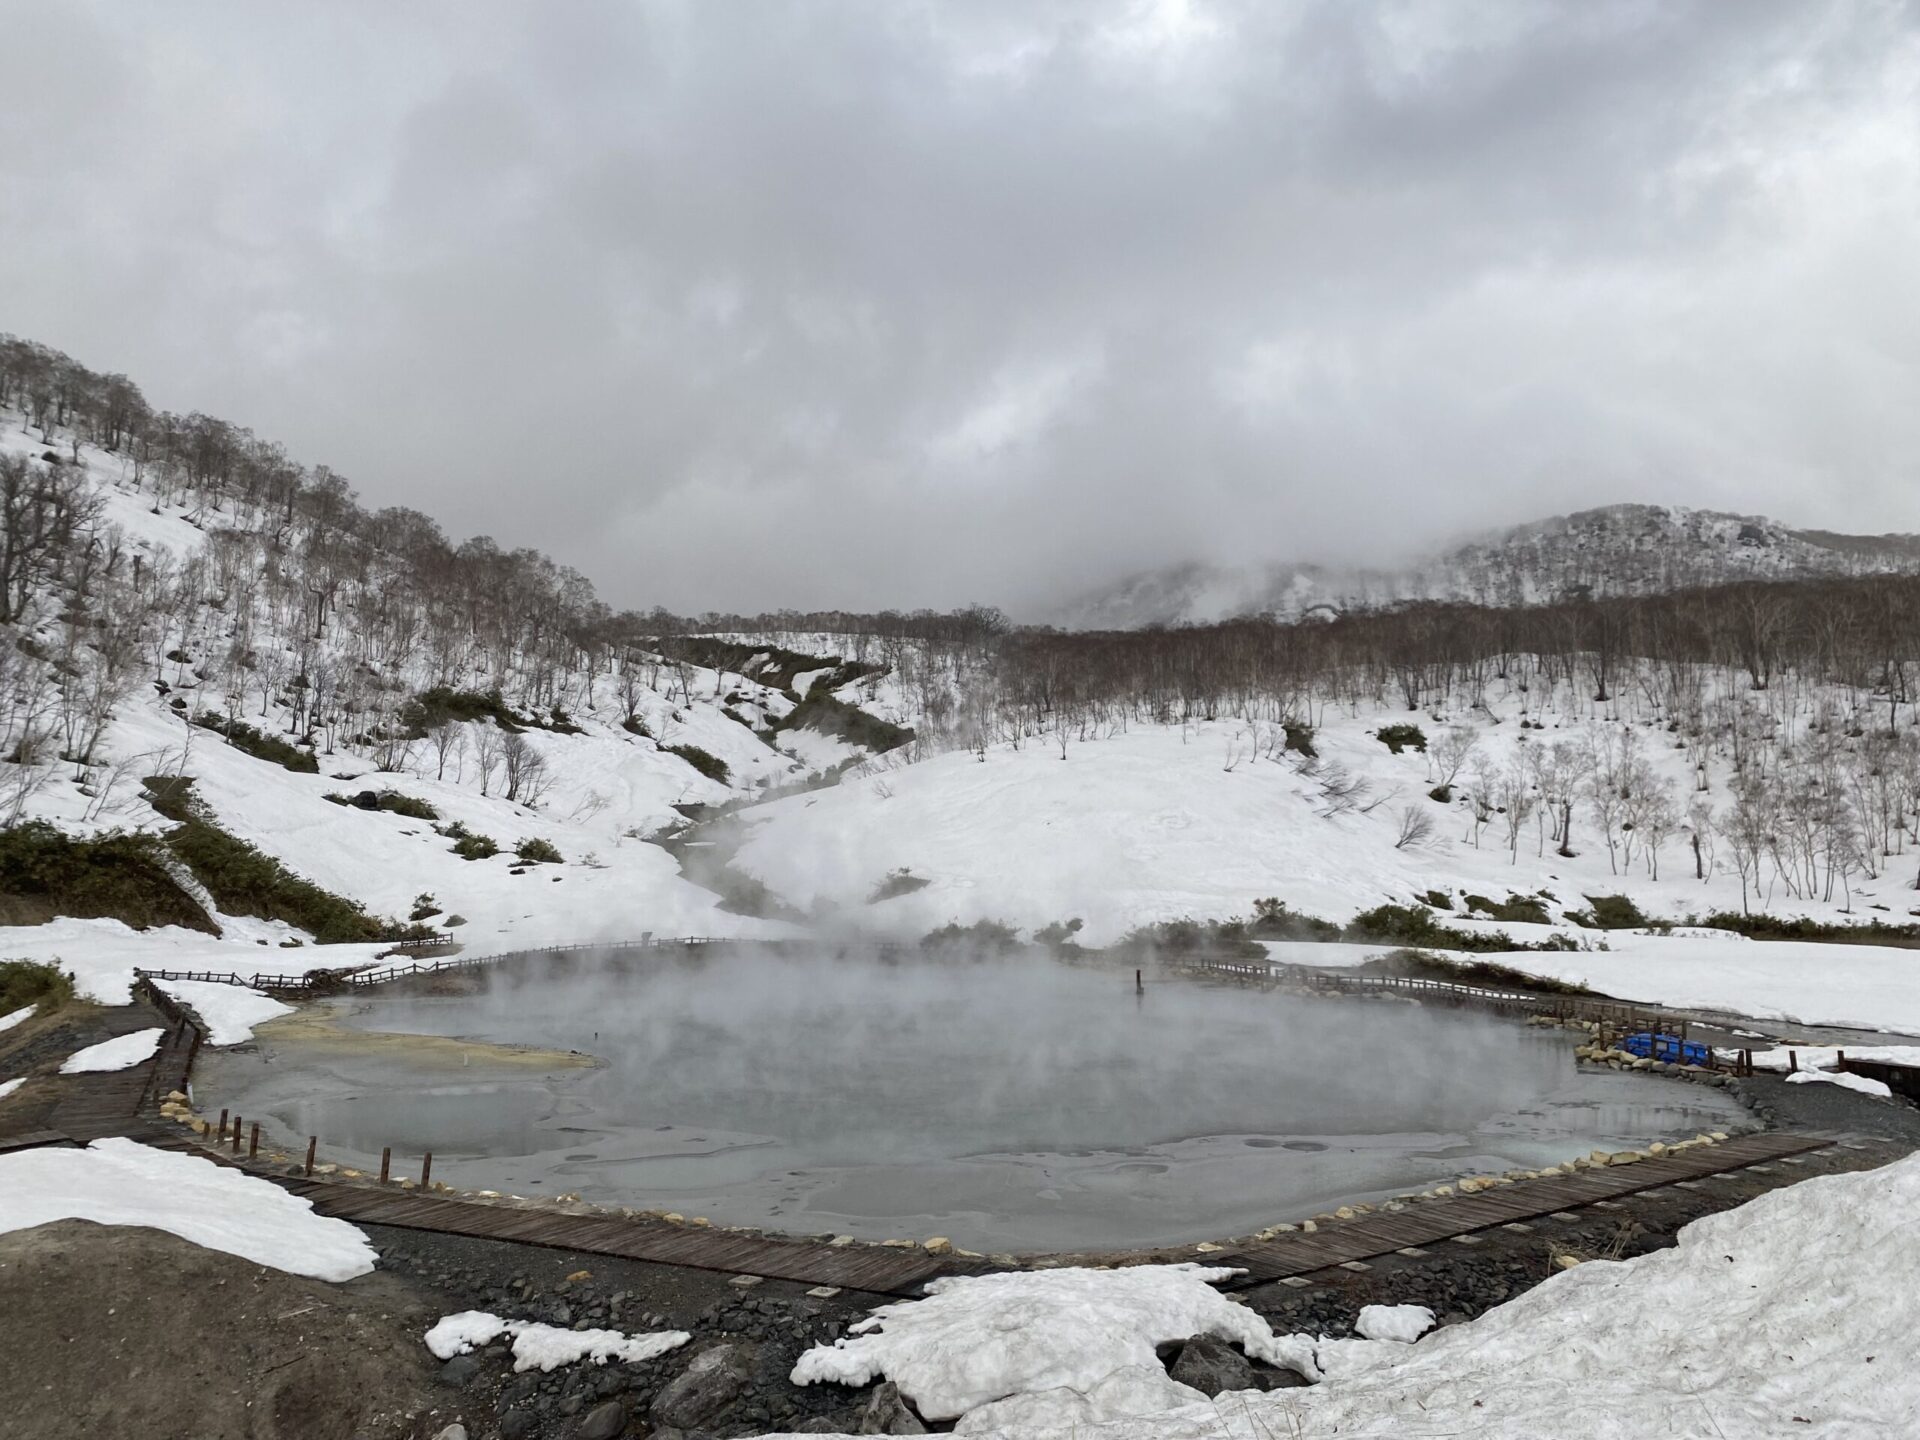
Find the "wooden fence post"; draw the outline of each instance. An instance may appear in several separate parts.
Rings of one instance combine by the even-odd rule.
[[[224,1144],[226,1137],[229,1110],[223,1108],[220,1113],[218,1125],[218,1141]]]
[[[429,1188],[431,1169],[432,1153],[429,1149],[423,1156],[420,1184],[420,1188],[423,1192]]]
[[[257,1155],[260,1136],[260,1126],[258,1122],[254,1122],[251,1129],[248,1150],[248,1158],[252,1161]]]
[[[234,1118],[231,1141],[232,1152],[237,1155],[240,1149],[242,1125],[242,1118],[236,1114]]]
[[[380,1184],[384,1185],[389,1182],[391,1155],[391,1147],[383,1147],[379,1177]]]
[[[314,1167],[315,1155],[317,1144],[317,1136],[310,1136],[305,1159],[305,1175],[311,1177]]]

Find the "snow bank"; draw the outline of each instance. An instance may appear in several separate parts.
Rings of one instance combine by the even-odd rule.
[[[1472,1436],[1481,1440],[1639,1440],[1648,1435],[1869,1438],[1920,1434],[1920,1366],[1913,1365],[1914,1297],[1920,1290],[1920,1155],[1881,1170],[1813,1178],[1684,1227],[1676,1246],[1623,1262],[1591,1262],[1562,1273],[1470,1323],[1439,1330],[1413,1346],[1371,1341],[1322,1342],[1315,1351],[1327,1379],[1311,1388],[1251,1394],[1096,1426],[1080,1422],[1021,1424],[996,1432],[1029,1440],[1269,1440],[1278,1436]],[[1057,1347],[1063,1337],[992,1331],[953,1334],[957,1365],[972,1348],[1012,1349],[1027,1341]],[[1045,1316],[1048,1325],[1071,1331],[1076,1320],[1069,1314]]]
[[[1879,1098],[1890,1098],[1892,1092],[1889,1086],[1878,1080],[1845,1072],[1803,1071],[1787,1075],[1786,1080],[1788,1084],[1828,1083]]]
[[[216,1046],[236,1045],[251,1038],[253,1027],[292,1012],[294,1008],[252,989],[215,982],[193,981],[157,982],[159,988],[175,999],[191,1007],[207,1026],[209,1042]]]
[[[1679,1009],[1708,1009],[1812,1025],[1834,1025],[1920,1033],[1920,951],[1884,946],[1798,942],[1758,942],[1723,932],[1706,937],[1668,937],[1616,931],[1605,936],[1610,950],[1586,952],[1501,952],[1478,957],[1533,975],[1584,984],[1609,996]]]
[[[536,1322],[507,1320],[488,1312],[468,1311],[446,1316],[425,1333],[425,1344],[438,1359],[445,1360],[489,1343],[504,1333],[514,1335],[513,1351],[517,1373],[536,1368],[544,1372],[587,1358],[601,1365],[610,1359],[634,1362],[650,1359],[682,1346],[692,1337],[684,1331],[665,1331],[631,1335],[606,1329],[568,1330]]]
[[[21,1024],[31,1018],[38,1008],[34,1003],[0,1016],[0,1032],[4,1032]]]
[[[1355,1330],[1363,1339],[1411,1344],[1433,1326],[1435,1319],[1433,1311],[1425,1306],[1404,1304],[1400,1305],[1369,1305],[1362,1308],[1356,1320]]]
[[[1785,1071],[1795,1064],[1800,1068],[1828,1069],[1838,1065],[1841,1050],[1851,1059],[1920,1067],[1920,1046],[1859,1046],[1849,1045],[1842,1047],[1798,1046],[1754,1052],[1752,1059],[1754,1068]]]
[[[0,1099],[3,1099],[27,1083],[25,1077],[14,1079],[0,1082]]]
[[[165,1030],[157,1027],[129,1033],[75,1052],[60,1067],[60,1074],[73,1074],[116,1071],[131,1068],[150,1059],[158,1049]]]
[[[76,1218],[106,1225],[144,1226],[167,1231],[191,1242],[295,1274],[340,1282],[373,1270],[376,1254],[362,1232],[346,1222],[314,1215],[311,1204],[266,1181],[191,1155],[153,1149],[129,1140],[108,1137],[83,1149],[45,1148],[0,1155],[0,1233]]]
[[[893,1381],[927,1419],[951,1419],[1010,1396],[1064,1390],[1091,1400],[1100,1384],[1128,1368],[1159,1369],[1155,1346],[1207,1333],[1238,1344],[1250,1355],[1317,1379],[1311,1344],[1301,1337],[1276,1337],[1261,1317],[1215,1292],[1209,1284],[1240,1272],[1188,1263],[1101,1270],[1074,1268],[939,1279],[928,1284],[928,1299],[884,1305],[831,1346],[818,1345],[801,1356],[790,1377],[796,1385],[830,1381],[859,1387],[882,1375]]]

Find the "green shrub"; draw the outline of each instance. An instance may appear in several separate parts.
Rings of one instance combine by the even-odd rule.
[[[197,725],[223,735],[233,747],[257,758],[278,764],[295,773],[318,773],[319,767],[313,752],[298,747],[277,736],[268,735],[240,721],[230,721],[213,713],[202,713],[193,721]]]
[[[1493,919],[1506,923],[1522,923],[1545,924],[1551,923],[1551,918],[1543,903],[1534,897],[1511,895],[1503,902],[1495,902],[1484,896],[1468,893],[1463,898],[1469,912],[1484,914]]]
[[[903,867],[891,872],[878,883],[868,897],[868,904],[874,904],[926,888],[931,882],[926,878],[915,876],[907,868]]]
[[[504,730],[513,731],[524,728],[524,723],[509,707],[498,689],[485,693],[438,686],[419,693],[400,706],[399,719],[411,738],[423,738],[434,726],[448,721],[467,722],[491,719]]]
[[[1430,799],[1443,804],[1450,804],[1453,798],[1452,787],[1448,785],[1440,785],[1432,788],[1428,793]]]
[[[628,717],[621,722],[622,728],[632,735],[647,738],[652,738],[652,733],[642,718],[636,715]]]
[[[1369,961],[1359,968],[1364,971],[1514,988],[1549,994],[1588,995],[1596,993],[1581,984],[1534,976],[1497,963],[1482,960],[1462,961],[1420,950],[1402,949]],[[1573,948],[1569,942],[1554,949]]]
[[[1345,938],[1366,943],[1395,943],[1407,946],[1425,946],[1472,951],[1503,951],[1530,948],[1516,943],[1504,932],[1464,931],[1438,923],[1428,908],[1386,904],[1356,915],[1346,928]]]
[[[51,963],[18,959],[0,960],[0,1016],[11,1014],[28,1005],[37,1005],[41,1015],[49,1014],[74,1000],[74,977]]]
[[[413,922],[421,922],[443,913],[432,893],[422,893],[416,897],[408,919]]]
[[[368,916],[361,905],[327,891],[285,868],[278,860],[216,825],[193,793],[192,777],[150,777],[144,782],[155,810],[178,823],[165,842],[226,913],[281,921],[307,931],[321,944],[408,938],[414,930]]]
[[[1264,940],[1330,941],[1339,939],[1340,927],[1322,919],[1292,912],[1283,900],[1273,897],[1266,897],[1254,901],[1254,917],[1248,928],[1249,935]]]
[[[965,927],[952,923],[930,932],[922,938],[921,949],[929,951],[968,951],[978,953],[1004,953],[1018,949],[1020,944],[1017,930],[1000,922],[989,920],[982,920]]]
[[[1606,929],[1630,929],[1643,927],[1651,923],[1631,898],[1625,895],[1595,896],[1585,896],[1591,909],[1583,915],[1569,914],[1570,918],[1591,928]]]
[[[554,845],[542,838],[528,837],[521,840],[516,847],[515,854],[520,861],[527,863],[547,863],[558,864],[563,863],[563,857]]]
[[[499,853],[499,847],[491,837],[471,830],[462,822],[454,821],[442,827],[437,827],[437,833],[454,841],[451,852],[468,860],[479,860],[489,858]]]
[[[356,796],[335,792],[327,793],[323,798],[335,804],[351,808],[382,811],[428,822],[439,819],[437,810],[427,801],[389,789],[378,791],[373,804],[365,804],[360,797],[375,792],[360,792]]]
[[[1313,726],[1300,722],[1282,721],[1285,738],[1285,749],[1299,753],[1310,758],[1318,756],[1314,744],[1316,731]]]
[[[1263,958],[1266,952],[1254,937],[1253,924],[1243,919],[1204,922],[1184,918],[1135,928],[1114,947],[1119,955],[1130,958],[1151,958],[1157,955],[1207,955],[1234,958]]]
[[[1034,942],[1057,951],[1077,951],[1079,947],[1075,938],[1083,927],[1083,921],[1077,917],[1063,922],[1052,922],[1034,933]]]
[[[1427,748],[1427,741],[1423,731],[1418,726],[1408,723],[1398,723],[1380,728],[1377,732],[1377,738],[1397,755],[1408,747],[1424,753]]]
[[[1842,943],[1920,942],[1920,925],[1873,921],[1863,925],[1816,922],[1803,916],[1790,918],[1764,914],[1745,915],[1735,912],[1716,912],[1699,922],[1704,927],[1735,931],[1757,940],[1818,940]]]
[[[661,746],[663,752],[678,756],[691,765],[702,775],[723,785],[728,783],[731,771],[724,761],[704,750],[690,744]]]
[[[773,725],[772,734],[802,728],[837,737],[877,755],[898,748],[912,741],[916,733],[910,728],[894,725],[828,693],[825,684],[816,684],[794,708]]]
[[[38,924],[57,917],[117,919],[136,929],[172,924],[216,935],[219,927],[200,904],[175,881],[157,836],[115,831],[85,839],[68,836],[46,821],[34,820],[0,831],[0,924]]]
[[[1419,898],[1432,908],[1451,911],[1454,907],[1451,898],[1447,892],[1436,890],[1430,890]]]

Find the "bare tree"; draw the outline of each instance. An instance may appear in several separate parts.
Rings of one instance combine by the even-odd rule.
[[[483,796],[488,795],[494,770],[501,764],[503,745],[506,735],[490,723],[482,719],[475,727],[473,750],[480,772],[480,789]]]
[[[1434,828],[1432,817],[1424,808],[1414,805],[1408,805],[1401,811],[1395,849],[1424,848],[1432,839]]]
[[[436,767],[436,779],[444,779],[444,769],[450,758],[457,758],[467,745],[464,724],[451,719],[444,719],[428,728],[427,739],[435,755]]]

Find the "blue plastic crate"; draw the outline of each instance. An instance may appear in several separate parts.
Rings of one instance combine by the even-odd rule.
[[[1676,1036],[1643,1031],[1628,1034],[1616,1042],[1618,1047],[1636,1056],[1674,1063],[1705,1065],[1711,1060],[1709,1046],[1698,1042],[1684,1041]]]

